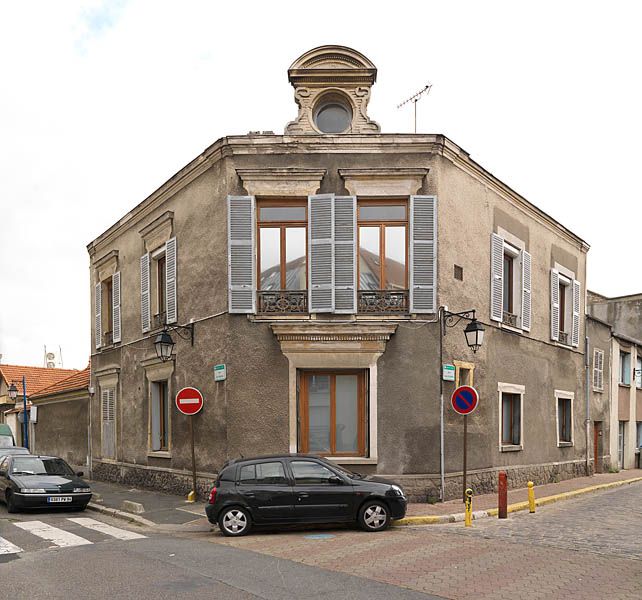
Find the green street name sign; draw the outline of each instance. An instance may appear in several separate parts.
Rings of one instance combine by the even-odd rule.
[[[214,366],[214,377],[215,381],[222,381],[226,380],[227,374],[226,369],[226,365],[224,364],[219,364]]]

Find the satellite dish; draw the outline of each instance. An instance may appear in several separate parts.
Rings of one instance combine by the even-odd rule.
[[[50,361],[46,362],[47,368],[51,368],[52,369],[56,368],[56,366],[54,362]]]
[[[48,352],[46,355],[46,359],[49,361],[51,361],[55,360],[55,354],[51,352]]]

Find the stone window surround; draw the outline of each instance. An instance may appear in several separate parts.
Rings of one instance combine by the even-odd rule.
[[[525,388],[525,385],[498,382],[498,434],[499,452],[521,451],[524,447],[524,416],[523,412]],[[502,393],[510,393],[520,395],[520,445],[502,445]]]
[[[525,333],[521,326],[523,308],[522,287],[523,289],[522,274],[522,264],[519,259],[522,251],[526,251],[526,246],[525,242],[500,226],[498,226],[496,232],[504,241],[504,253],[510,255],[513,260],[513,313],[517,315],[519,327],[514,327],[505,323],[499,323],[500,328],[522,335]]]
[[[575,393],[573,392],[554,389],[555,405],[555,413],[556,431],[557,447],[567,447],[574,446],[574,403]],[[569,399],[571,402],[571,441],[560,441],[559,436],[559,419],[558,400],[560,399]]]
[[[281,323],[272,325],[272,329],[281,345],[281,349],[289,363],[289,452],[294,453],[298,452],[298,435],[297,418],[298,414],[297,369],[367,369],[369,394],[368,401],[368,430],[367,457],[326,457],[340,465],[378,464],[377,439],[377,362],[385,350],[386,342],[396,329],[397,324],[358,325],[332,324],[324,325],[292,324]]]
[[[475,364],[473,363],[456,360],[453,360],[453,364],[455,367],[455,389],[461,385],[460,379],[461,371],[466,370],[470,371],[470,379],[468,385],[474,388],[474,376]]]
[[[174,211],[166,211],[139,231],[144,245],[144,252],[148,253],[152,253],[162,247],[169,239],[173,237],[173,233]]]
[[[569,344],[565,344],[559,341],[553,343],[562,347],[567,348],[571,347],[572,326],[573,306],[573,282],[576,278],[575,272],[556,262],[555,261],[553,268],[559,272],[560,280],[565,279],[564,283],[567,287],[567,291],[565,301],[566,312],[565,313],[565,323],[569,340]],[[581,296],[580,298],[580,309],[581,307]]]
[[[147,456],[151,458],[159,458],[172,459],[172,419],[171,400],[173,396],[172,381],[175,369],[174,359],[163,363],[158,357],[149,358],[140,362],[145,371],[146,385],[146,393],[148,409]],[[151,450],[151,425],[152,421],[151,410],[152,395],[151,388],[151,383],[158,381],[167,381],[168,389],[168,401],[170,404],[168,428],[168,449],[165,451],[155,451]]]

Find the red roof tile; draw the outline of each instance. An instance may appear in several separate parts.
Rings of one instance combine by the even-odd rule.
[[[24,366],[8,365],[0,364],[0,375],[6,382],[8,387],[13,381],[18,389],[18,395],[23,395],[22,382],[23,375],[26,377],[27,396],[30,397],[47,387],[51,386],[79,372],[78,370]]]
[[[90,366],[88,365],[85,369],[76,372],[72,375],[53,384],[41,390],[37,393],[30,396],[31,399],[40,398],[61,393],[79,390],[88,390],[90,379]]]

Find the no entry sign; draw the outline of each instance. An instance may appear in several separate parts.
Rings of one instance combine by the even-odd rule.
[[[467,415],[473,412],[477,407],[479,399],[478,392],[472,386],[461,386],[455,389],[451,397],[451,403],[454,410],[458,413],[463,415]]]
[[[200,391],[192,387],[185,387],[176,394],[175,403],[178,410],[185,415],[195,415],[202,409],[204,400]]]

